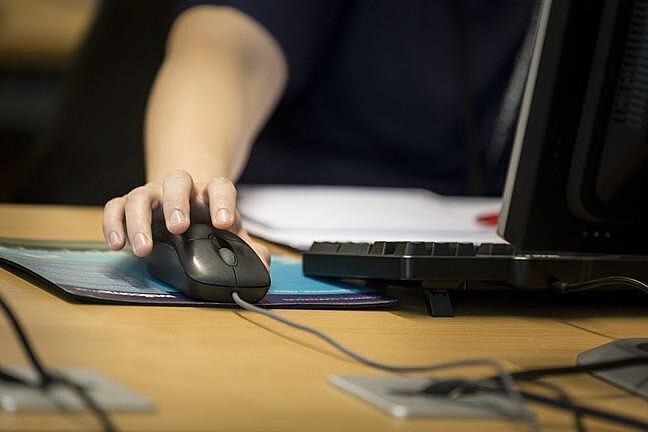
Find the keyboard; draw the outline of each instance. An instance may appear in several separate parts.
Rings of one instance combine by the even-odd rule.
[[[553,282],[577,283],[608,276],[629,276],[644,281],[648,280],[648,257],[631,255],[524,253],[505,243],[458,243],[405,241],[395,242],[378,241],[371,243],[339,242],[315,242],[303,256],[303,271],[306,276],[351,279],[379,280],[391,283],[448,289],[465,288],[467,284],[534,289],[546,289]]]

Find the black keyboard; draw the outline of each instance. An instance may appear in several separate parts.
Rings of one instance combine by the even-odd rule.
[[[482,284],[534,289],[548,288],[551,283],[556,281],[575,283],[608,276],[628,276],[644,281],[648,281],[648,257],[631,255],[565,254],[536,254],[523,253],[504,243],[465,243],[409,242],[385,242],[363,243],[341,242],[315,242],[303,256],[303,271],[306,276],[375,280],[448,288],[463,288],[466,283],[478,285]]]

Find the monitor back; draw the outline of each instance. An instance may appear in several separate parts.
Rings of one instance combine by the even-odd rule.
[[[645,139],[648,129],[648,0],[543,0],[540,5],[528,76],[520,111],[498,229],[499,234],[519,249],[533,251],[648,254],[648,229],[645,223],[648,219],[648,146]]]

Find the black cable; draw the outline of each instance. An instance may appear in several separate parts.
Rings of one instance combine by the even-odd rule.
[[[551,376],[569,375],[581,373],[587,373],[597,371],[622,368],[640,365],[648,365],[648,357],[633,357],[624,359],[607,361],[580,365],[559,367],[540,368],[524,370],[510,373],[515,380],[522,381],[532,381],[542,377]]]
[[[558,399],[571,406],[575,406],[575,402],[563,388],[555,384],[543,381],[531,381],[528,383],[538,386],[546,388],[552,391],[558,395]],[[587,429],[583,421],[584,417],[579,411],[573,409],[573,417],[575,429],[578,432],[587,432]]]
[[[13,328],[21,343],[23,349],[37,373],[40,380],[40,386],[44,388],[45,387],[52,382],[52,378],[43,365],[36,353],[25,332],[20,324],[18,319],[4,299],[0,295],[0,306],[4,311],[6,316]]]
[[[11,324],[21,343],[23,349],[29,359],[32,366],[36,371],[39,379],[38,387],[41,391],[45,391],[54,384],[59,384],[67,387],[73,390],[79,397],[86,406],[95,416],[102,426],[102,429],[107,432],[115,432],[118,430],[111,421],[107,413],[95,401],[84,387],[65,377],[55,374],[50,373],[44,366],[37,354],[26,333],[15,314],[0,294],[0,306]],[[4,381],[34,387],[20,378],[6,371],[0,370],[0,379]]]
[[[11,384],[19,384],[23,386],[35,388],[39,388],[40,390],[40,385],[32,383],[7,371],[0,367],[0,381],[5,382]]]
[[[557,399],[550,398],[543,395],[525,390],[519,390],[523,397],[527,400],[548,405],[553,407],[578,413],[580,415],[595,418],[630,427],[635,428],[641,431],[648,431],[648,423],[638,419],[631,417],[614,413],[609,411],[577,404],[567,404]]]
[[[510,373],[517,382],[534,382],[543,377],[568,375],[629,367],[640,365],[648,365],[648,357],[633,357],[624,359],[600,362],[574,366],[542,368],[524,370]],[[607,411],[577,405],[570,402],[574,407],[573,413],[580,417],[589,415],[590,416],[602,418],[611,421],[616,421],[615,418],[622,418],[633,424],[639,424],[648,425],[640,420],[624,416]],[[535,395],[537,399],[529,399],[522,390],[520,393],[527,399],[542,403],[549,403],[539,399],[539,395]],[[565,402],[560,408],[566,409],[567,404]],[[492,377],[487,380],[492,381],[497,377]]]
[[[562,400],[562,398],[552,398],[533,392],[521,388],[520,393],[526,400],[550,406],[556,408],[575,413],[582,417],[590,417],[599,419],[644,431],[648,430],[648,423],[635,418],[600,409],[577,404],[570,400],[569,402]],[[444,383],[434,383],[421,390],[421,394],[427,394],[437,396],[455,394],[473,394],[481,392],[491,392],[502,393],[502,389],[500,384],[492,379],[486,380],[466,380],[462,382],[459,380],[453,380],[454,388]]]
[[[576,283],[568,283],[560,281],[551,282],[550,287],[559,291],[562,293],[569,293],[586,291],[601,288],[608,288],[617,286],[621,286],[636,289],[648,294],[648,284],[634,278],[623,276],[609,276]]]
[[[102,426],[102,429],[106,432],[117,432],[117,429],[110,419],[107,413],[91,396],[85,387],[65,377],[59,376],[55,378],[55,382],[64,385],[73,390],[86,406],[95,416]]]
[[[478,392],[495,391],[499,388],[487,385],[494,383],[491,377],[483,380],[450,379],[434,382],[422,390],[422,393],[455,398],[463,395],[474,394]],[[568,394],[560,387],[554,384],[540,381],[532,381],[531,384],[547,388],[555,392],[558,396],[558,400],[562,401],[567,405],[575,406],[574,402]],[[586,428],[582,421],[582,414],[575,409],[573,412],[576,430],[579,432],[587,432]]]

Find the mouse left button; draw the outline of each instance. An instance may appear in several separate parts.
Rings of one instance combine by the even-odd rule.
[[[186,287],[184,271],[179,261],[176,253],[172,246],[163,242],[155,242],[151,253],[145,259],[147,269],[152,276],[182,291]]]
[[[184,270],[190,278],[198,282],[206,284],[224,286],[235,286],[235,281],[232,267],[226,264],[220,256],[218,247],[209,239],[198,239],[196,240],[188,240],[183,243],[183,247],[179,251],[180,258],[184,265]]]
[[[167,230],[166,225],[164,219],[154,218],[154,219],[151,225],[151,230],[153,241],[159,240],[163,241],[168,242],[173,235]]]

